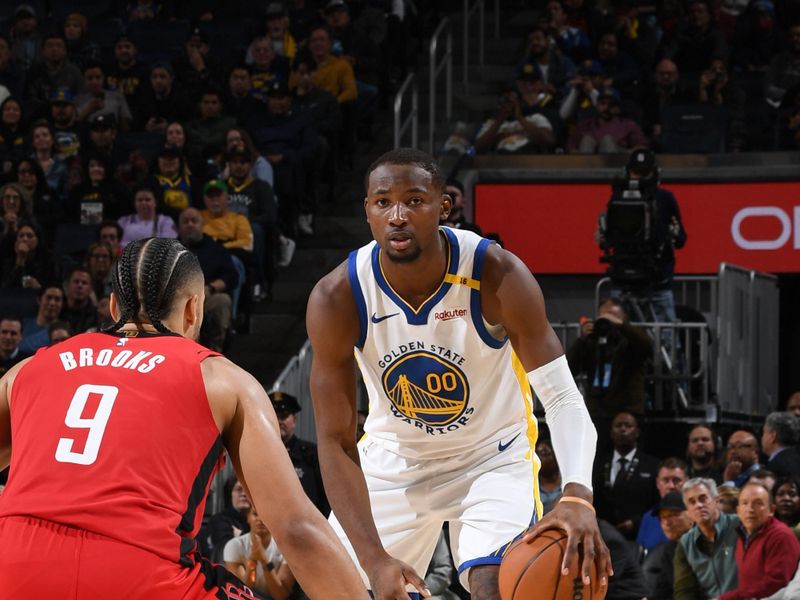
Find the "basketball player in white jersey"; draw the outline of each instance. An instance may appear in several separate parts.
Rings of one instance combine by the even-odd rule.
[[[476,600],[498,600],[497,574],[504,549],[527,530],[528,539],[543,528],[562,527],[569,537],[562,573],[582,549],[581,577],[588,583],[591,561],[596,562],[602,586],[611,572],[609,553],[599,533],[592,505],[591,472],[597,436],[569,370],[559,341],[548,323],[540,288],[520,259],[472,233],[438,227],[451,205],[434,158],[413,149],[397,149],[384,154],[367,171],[365,211],[375,241],[360,249],[318,283],[309,299],[307,326],[314,352],[311,380],[322,474],[333,512],[332,523],[362,571],[362,576],[377,600],[405,600],[429,596],[423,578],[444,521],[449,522],[451,548],[461,581]],[[563,498],[542,521],[536,479],[539,463],[533,452],[537,432],[529,381],[544,406],[564,484]],[[356,446],[356,388],[353,351],[370,397],[364,437]]]

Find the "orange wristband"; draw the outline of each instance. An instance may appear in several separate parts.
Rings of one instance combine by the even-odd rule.
[[[573,496],[562,496],[558,502],[571,502],[576,503],[582,505],[591,510],[593,514],[597,514],[596,513],[595,507],[588,501],[582,498],[577,497]]]

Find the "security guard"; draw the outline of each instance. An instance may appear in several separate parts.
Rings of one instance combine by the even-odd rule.
[[[296,425],[296,413],[302,409],[296,397],[282,391],[275,391],[270,394],[278,420],[282,439],[303,487],[307,495],[324,516],[328,516],[330,509],[324,489],[321,476],[317,449],[317,445],[294,436]]]

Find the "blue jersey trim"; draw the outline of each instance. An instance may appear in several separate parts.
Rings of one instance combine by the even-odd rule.
[[[463,563],[459,566],[457,570],[458,574],[460,574],[465,570],[472,567],[476,566],[491,565],[500,565],[502,560],[502,556],[487,556],[485,557],[481,557],[467,561]]]
[[[470,311],[473,324],[482,341],[488,346],[495,349],[501,349],[506,343],[508,338],[504,337],[501,341],[493,337],[487,330],[483,320],[481,309],[480,290],[472,289],[470,293]],[[481,280],[482,271],[485,255],[488,248],[493,242],[487,239],[482,239],[479,243],[475,251],[473,265],[472,278],[477,281]]]
[[[373,274],[377,284],[380,288],[404,313],[409,325],[427,325],[430,311],[435,305],[439,303],[449,290],[452,284],[447,282],[443,281],[436,292],[423,303],[416,311],[401,297],[393,290],[384,276],[380,264],[380,248],[377,243],[372,251],[371,257]],[[447,228],[443,227],[439,229],[446,235],[448,253],[448,263],[447,274],[457,275],[460,253],[457,237]]]
[[[406,592],[409,597],[413,600],[422,600],[422,597],[420,593],[416,592]],[[367,590],[371,598],[374,598],[374,594],[373,594],[372,590]]]
[[[357,259],[358,249],[350,252],[348,259],[348,277],[350,284],[351,290],[356,306],[359,318],[359,337],[356,346],[359,350],[363,349],[366,340],[368,323],[367,306],[359,280],[357,270]]]

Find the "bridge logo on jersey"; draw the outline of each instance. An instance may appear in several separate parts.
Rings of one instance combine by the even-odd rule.
[[[465,417],[460,419],[467,409],[469,397],[469,385],[463,372],[454,364],[430,352],[418,351],[403,356],[388,367],[382,377],[383,388],[393,407],[395,416],[427,426],[426,429],[448,426],[446,430],[451,431],[466,423]]]

